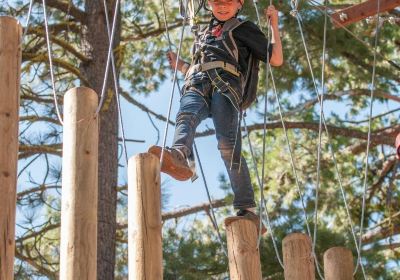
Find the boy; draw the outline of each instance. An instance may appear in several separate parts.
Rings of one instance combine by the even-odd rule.
[[[266,62],[269,58],[271,66],[279,66],[283,63],[282,49],[278,26],[278,11],[271,5],[264,11],[271,23],[274,44],[270,45],[266,37],[255,24],[249,21],[239,22],[236,18],[245,0],[207,0],[213,14],[208,28],[199,35],[199,40],[195,43],[194,52],[191,65],[178,58],[174,52],[166,54],[173,69],[178,59],[178,70],[186,75],[184,88],[180,103],[180,107],[176,120],[176,128],[172,148],[164,149],[161,170],[178,180],[189,180],[194,174],[188,163],[188,159],[193,159],[192,147],[196,129],[200,122],[211,115],[215,128],[219,151],[227,169],[234,195],[233,207],[239,210],[236,214],[259,222],[255,209],[254,194],[247,165],[241,154],[240,121],[242,114],[244,83],[247,71],[250,71],[249,59],[251,55],[256,59]],[[162,147],[153,146],[148,151],[161,158]],[[237,24],[230,34],[223,27],[233,24]],[[230,36],[236,46],[228,46],[230,42],[226,38]]]

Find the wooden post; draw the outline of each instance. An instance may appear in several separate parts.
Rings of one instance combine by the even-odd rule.
[[[15,226],[16,204],[17,170],[18,152],[19,102],[20,75],[21,63],[21,50],[20,45],[22,32],[22,28],[18,21],[12,17],[0,16],[0,203],[1,207],[0,216],[0,279],[9,280],[13,279],[13,271],[15,244]]]
[[[228,217],[225,221],[227,241],[230,276],[230,280],[258,280],[262,279],[259,249],[257,248],[258,236],[257,226],[253,222],[242,217]]]
[[[352,23],[357,22],[370,16],[376,15],[378,11],[378,0],[368,0],[361,3],[351,6],[347,8],[334,13],[331,16],[334,27],[341,27],[346,26]],[[400,6],[400,0],[379,0],[380,4],[379,13],[391,10],[399,6]]]
[[[94,117],[98,102],[97,94],[93,90],[83,87],[70,89],[64,96],[64,116],[62,178],[62,202],[61,225],[60,266],[60,280],[72,280],[79,279],[96,280],[97,246],[97,204],[98,182],[98,119]]]
[[[150,153],[142,153],[130,158],[128,165],[128,253],[129,275],[129,280],[146,280],[144,279],[158,280],[163,279],[162,246],[161,194],[160,181],[160,166],[159,159]]]
[[[354,269],[353,258],[352,252],[348,249],[343,247],[333,247],[326,251],[324,255],[324,268],[325,280],[353,280],[353,273]]]
[[[287,236],[283,239],[283,250],[284,272],[285,280],[315,280],[315,275],[314,260],[312,255],[311,242],[310,238],[306,235],[301,233],[294,233]]]

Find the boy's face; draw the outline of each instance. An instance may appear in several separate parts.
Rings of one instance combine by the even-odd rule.
[[[222,21],[226,21],[235,16],[239,9],[241,9],[242,5],[240,1],[238,0],[208,0],[208,2],[211,7],[212,12],[215,17],[219,20]]]

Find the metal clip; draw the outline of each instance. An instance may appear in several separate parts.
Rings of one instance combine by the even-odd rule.
[[[342,12],[341,12],[339,16],[340,20],[343,22],[347,20],[348,20],[348,15],[346,13]]]

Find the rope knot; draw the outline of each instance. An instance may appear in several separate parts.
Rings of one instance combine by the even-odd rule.
[[[292,10],[290,11],[290,15],[294,17],[297,17],[298,15],[298,0],[291,0],[291,4]]]
[[[290,11],[290,15],[294,17],[297,17],[298,15],[298,10],[296,9],[294,9]]]

